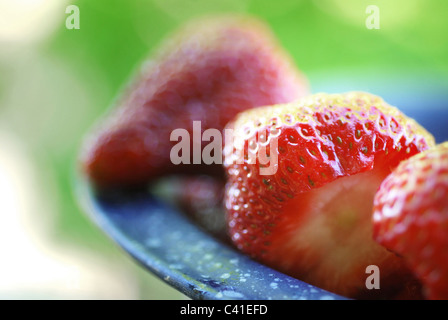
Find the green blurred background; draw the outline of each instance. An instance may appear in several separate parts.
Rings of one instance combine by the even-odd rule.
[[[162,38],[185,21],[201,14],[227,12],[248,13],[266,21],[309,79],[312,91],[332,90],[343,82],[354,89],[368,90],[370,81],[415,78],[425,87],[435,83],[445,85],[448,78],[448,2],[433,0],[219,0],[0,0],[0,298],[101,299],[186,299],[182,295],[139,267],[95,226],[80,209],[73,190],[73,173],[80,144],[85,134],[106,110],[139,64]],[[66,7],[73,4],[80,9],[80,29],[66,29]],[[376,5],[380,10],[380,29],[367,29],[368,5]]]

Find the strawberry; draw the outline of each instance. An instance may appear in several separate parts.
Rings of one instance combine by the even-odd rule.
[[[261,262],[285,273],[330,291],[352,298],[391,297],[409,289],[404,284],[413,284],[414,279],[402,260],[373,240],[371,219],[374,195],[381,182],[399,162],[434,145],[434,139],[424,128],[378,97],[367,93],[353,92],[342,94],[317,94],[302,99],[295,103],[258,108],[242,112],[227,126],[234,131],[233,141],[225,144],[225,166],[228,178],[225,200],[229,233],[236,247]],[[377,265],[382,273],[380,290],[367,290],[366,285],[366,268],[370,265]]]
[[[253,18],[223,16],[199,19],[186,25],[164,42],[156,53],[145,63],[143,70],[124,93],[105,122],[88,139],[84,147],[81,159],[83,170],[93,184],[99,187],[132,187],[146,185],[148,181],[169,173],[185,172],[223,174],[221,165],[174,165],[170,158],[170,151],[177,141],[169,141],[173,129],[186,129],[192,137],[192,121],[200,121],[202,131],[212,128],[222,130],[227,122],[242,110],[268,104],[290,102],[306,94],[308,90],[305,78],[294,66],[291,59],[278,44],[271,32],[263,23]]]
[[[431,149],[414,156],[401,163],[383,182],[374,199],[374,213],[373,218],[374,230],[373,234],[376,241],[404,258],[424,287],[425,297],[429,299],[448,299],[448,141]]]
[[[153,192],[160,198],[175,205],[198,226],[210,234],[223,241],[228,242],[227,227],[225,219],[223,204],[223,196],[225,183],[224,179],[219,179],[216,177],[205,175],[190,175],[188,176],[178,175],[158,179],[157,183],[153,184]]]

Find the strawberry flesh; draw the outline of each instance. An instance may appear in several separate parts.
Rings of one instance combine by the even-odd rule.
[[[282,217],[277,224],[275,234],[271,237],[270,254],[267,260],[269,264],[277,264],[281,270],[293,270],[291,274],[309,283],[318,285],[327,289],[344,288],[339,293],[349,295],[353,292],[359,292],[353,297],[374,298],[380,294],[376,291],[367,291],[360,287],[360,279],[366,279],[366,266],[371,265],[377,265],[382,272],[382,279],[391,278],[388,272],[392,270],[405,269],[402,261],[394,254],[389,252],[383,247],[372,241],[371,215],[373,204],[373,198],[378,187],[389,171],[382,168],[376,168],[369,171],[346,177],[340,178],[319,188],[307,192],[293,199],[284,207]],[[386,297],[396,293],[400,289],[400,280],[395,277],[396,282],[387,281],[388,289],[381,292],[381,296]],[[408,276],[400,275],[400,279],[405,280]]]

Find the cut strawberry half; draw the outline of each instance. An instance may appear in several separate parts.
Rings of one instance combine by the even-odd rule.
[[[382,181],[399,162],[434,145],[434,138],[425,129],[377,96],[366,93],[354,92],[343,94],[316,94],[300,100],[296,103],[252,109],[241,113],[227,128],[235,131],[233,141],[225,147],[225,166],[228,177],[226,197],[227,220],[232,241],[239,249],[271,267],[330,291],[350,297],[362,298],[395,296],[409,289],[407,285],[413,283],[413,278],[401,259],[373,241],[371,219],[374,195]],[[366,267],[376,264],[381,272],[381,290],[366,289]]]
[[[221,164],[209,165],[189,158],[189,164],[174,164],[170,156],[171,149],[179,142],[173,140],[171,135],[174,130],[186,130],[191,140],[194,139],[193,121],[199,121],[201,126],[199,134],[208,129],[221,130],[238,112],[251,108],[270,104],[290,102],[308,93],[308,85],[304,76],[297,70],[288,54],[283,50],[267,26],[256,19],[236,16],[220,16],[200,19],[188,24],[166,40],[145,64],[141,72],[123,94],[111,114],[98,130],[93,131],[84,147],[81,161],[83,170],[92,183],[98,187],[112,187],[127,188],[140,187],[160,176],[173,173],[205,173],[223,176]]]
[[[436,147],[416,155],[401,163],[384,181],[375,197],[374,208],[374,239],[390,250],[404,257],[417,277],[424,284],[425,298],[448,300],[448,141]]]

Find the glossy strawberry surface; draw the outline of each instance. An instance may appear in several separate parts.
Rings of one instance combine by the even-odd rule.
[[[425,129],[380,98],[369,93],[352,92],[343,94],[317,94],[302,99],[295,103],[253,109],[242,113],[227,127],[234,130],[234,140],[225,147],[226,161],[225,165],[228,177],[226,203],[228,226],[233,243],[241,250],[259,261],[288,274],[325,289],[350,297],[390,297],[404,294],[414,286],[414,279],[402,260],[373,240],[371,219],[374,195],[383,179],[403,160],[434,145],[434,139]],[[383,288],[379,290],[366,290],[366,267],[374,264],[380,268]],[[268,174],[262,169],[274,170]]]
[[[178,172],[221,172],[221,166],[201,166],[197,164],[173,165],[169,152],[178,141],[170,141],[172,131],[176,129],[186,129],[192,138],[192,121],[200,121],[202,132],[210,128],[222,130],[227,122],[239,112],[253,107],[293,101],[308,92],[307,81],[294,65],[289,55],[284,52],[268,27],[254,18],[225,16],[200,19],[185,26],[164,41],[160,47],[143,65],[141,71],[127,88],[99,129],[93,131],[85,144],[81,162],[84,171],[92,183],[100,187],[129,187],[145,185],[148,181],[164,174]]]
[[[431,149],[414,156],[403,162],[385,179],[375,197],[374,214],[374,239],[390,250],[404,257],[416,275],[424,285],[426,297],[430,299],[448,299],[448,141]]]

